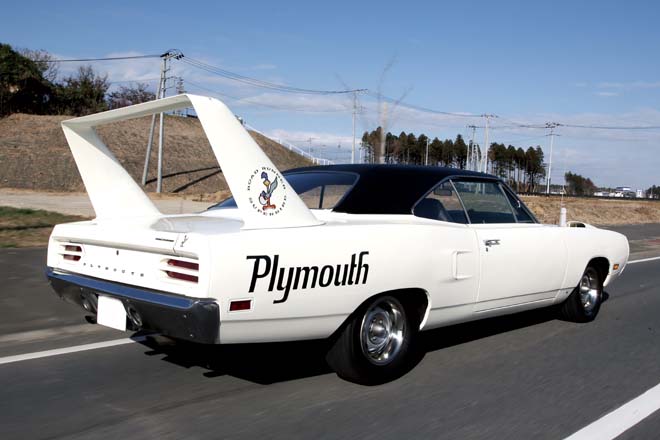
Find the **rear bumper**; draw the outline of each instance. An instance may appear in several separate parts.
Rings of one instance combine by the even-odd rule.
[[[207,344],[219,343],[219,328],[220,324],[218,303],[213,299],[198,299],[132,286],[58,270],[47,266],[46,275],[55,293],[65,301],[76,304],[88,312],[95,313],[98,294],[120,299],[127,310],[132,309],[139,315],[141,323],[138,329],[134,323],[133,330],[141,329],[154,331],[166,336]]]

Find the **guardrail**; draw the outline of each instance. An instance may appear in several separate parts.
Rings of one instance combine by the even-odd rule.
[[[563,195],[564,198],[571,198],[594,199],[612,200],[619,201],[628,201],[632,202],[639,201],[645,201],[660,202],[660,199],[654,198],[619,197],[605,196],[583,195]],[[560,198],[563,196],[560,194],[549,194],[541,193],[521,192],[517,192],[518,195],[525,196],[541,197],[556,198]]]
[[[331,160],[314,156],[300,148],[284,140],[277,140],[278,143],[288,149],[306,158],[311,161],[315,164],[320,165],[331,165],[335,163]],[[270,139],[272,139],[267,135],[250,125],[244,122],[244,126],[250,130]]]

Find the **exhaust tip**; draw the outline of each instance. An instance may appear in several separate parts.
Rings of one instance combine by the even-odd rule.
[[[132,324],[139,329],[143,326],[143,322],[141,317],[137,310],[133,307],[129,305],[126,309],[127,315]]]
[[[84,309],[89,312],[95,314],[97,313],[97,308],[98,301],[96,295],[87,293],[81,293],[81,304]]]

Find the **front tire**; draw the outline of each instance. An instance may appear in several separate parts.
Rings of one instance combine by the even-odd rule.
[[[593,266],[588,266],[580,280],[580,282],[571,294],[560,307],[560,316],[564,319],[569,321],[583,323],[593,321],[599,312],[602,301],[603,293],[603,283],[600,272]]]
[[[392,296],[381,296],[370,301],[353,314],[339,332],[326,357],[328,364],[343,379],[360,384],[369,385],[381,384],[395,379],[407,372],[411,364],[414,343],[418,332],[419,320],[414,311],[405,307],[398,299]]]

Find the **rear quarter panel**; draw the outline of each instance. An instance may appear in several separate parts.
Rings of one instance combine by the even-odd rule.
[[[210,247],[218,249],[214,257],[210,296],[218,298],[221,304],[221,342],[227,343],[322,338],[330,335],[367,299],[379,293],[398,289],[419,288],[427,293],[430,306],[438,308],[473,302],[474,298],[469,289],[465,292],[452,276],[453,249],[460,245],[455,240],[457,227],[465,233],[465,225],[450,225],[438,228],[438,222],[409,220],[402,219],[402,223],[384,224],[375,221],[363,224],[336,222],[314,227],[273,230],[245,230],[223,237]],[[303,289],[303,272],[296,287],[294,282],[296,271],[303,267],[317,267],[319,272],[319,278],[313,287],[310,283]],[[238,299],[253,299],[251,311],[229,312],[229,302]],[[478,262],[476,256],[470,265],[463,268],[464,272],[472,275],[465,283],[477,281]],[[352,260],[358,263],[361,254],[363,266],[358,274],[355,268],[351,276],[350,267]],[[270,261],[270,270],[266,275],[266,256]],[[328,272],[332,272],[332,278],[326,287],[320,284],[327,284]],[[324,270],[324,283],[319,281]],[[274,273],[275,256],[278,266]],[[287,283],[291,287],[287,295],[286,289]]]

